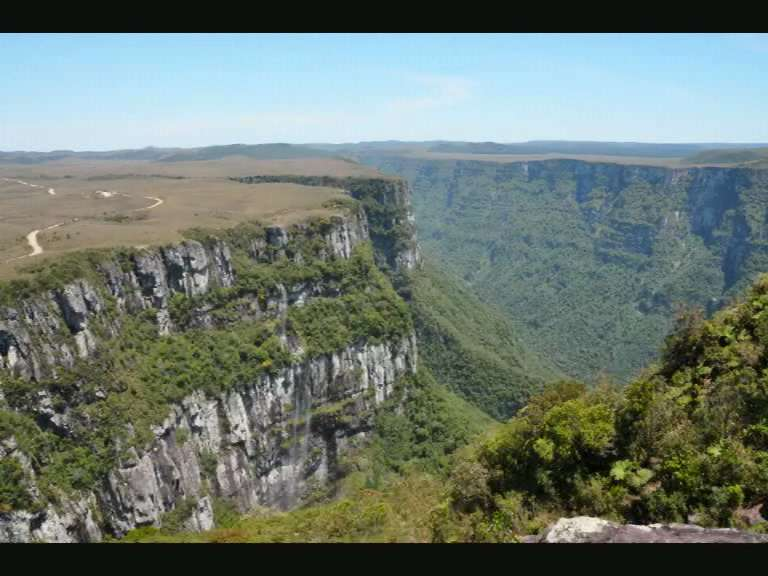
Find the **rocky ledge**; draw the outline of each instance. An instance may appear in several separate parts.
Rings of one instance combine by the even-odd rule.
[[[260,505],[290,509],[315,487],[335,477],[339,454],[365,437],[372,427],[374,409],[392,396],[398,379],[415,372],[417,363],[415,335],[410,335],[397,342],[374,345],[353,345],[341,351],[292,364],[274,375],[265,374],[257,381],[211,398],[198,391],[172,407],[164,423],[154,429],[156,439],[142,454],[131,448],[129,455],[104,481],[90,492],[39,512],[0,512],[0,542],[89,542],[101,540],[105,533],[120,536],[136,527],[161,524],[163,515],[185,501],[194,503],[184,524],[188,530],[210,529],[214,523],[211,496],[229,500],[242,513]],[[18,457],[33,479],[34,474],[25,455],[18,451],[13,437],[0,445],[0,456]]]
[[[205,244],[191,239],[175,245],[141,250],[126,261],[105,261],[98,266],[98,272],[91,280],[79,279],[59,288],[21,299],[12,306],[0,306],[0,373],[36,380],[56,375],[58,369],[72,368],[77,358],[85,359],[91,356],[100,345],[99,326],[104,335],[113,336],[119,333],[120,316],[135,315],[146,309],[156,309],[159,334],[166,335],[174,331],[170,315],[170,300],[176,294],[191,298],[201,296],[216,288],[229,288],[237,282],[229,243],[211,237]],[[348,259],[356,245],[368,239],[368,227],[364,212],[356,211],[346,216],[335,218],[319,238],[319,251],[314,256],[322,261],[332,258]],[[299,224],[287,229],[277,226],[265,227],[261,233],[249,239],[247,253],[252,262],[271,263],[283,258],[302,263],[301,253],[291,253],[290,244],[299,237],[310,238],[317,235],[306,225]],[[280,307],[279,300],[303,300],[322,291],[320,287],[278,285],[268,298],[267,309]],[[203,310],[198,312],[197,325],[211,328],[211,322]],[[114,302],[116,310],[109,311],[109,300]]]
[[[646,525],[620,524],[593,517],[582,516],[570,518],[562,518],[548,528],[542,535],[525,537],[524,542],[529,543],[768,543],[768,534],[760,534],[725,528],[706,528],[691,524],[656,524]]]

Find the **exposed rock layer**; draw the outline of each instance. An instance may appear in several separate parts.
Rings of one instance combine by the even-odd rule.
[[[18,512],[0,515],[0,541],[97,541],[106,533],[120,536],[136,526],[159,525],[163,515],[187,498],[198,502],[188,520],[193,530],[213,527],[211,496],[227,498],[242,512],[259,505],[291,508],[305,493],[335,475],[338,453],[370,431],[373,409],[392,396],[397,379],[416,370],[416,345],[413,335],[398,342],[375,345],[359,345],[294,364],[274,375],[264,375],[257,381],[211,399],[199,392],[186,397],[155,430],[156,440],[141,455],[134,450],[95,491],[74,502],[67,502],[58,510],[52,506],[40,513]]]
[[[177,293],[190,298],[202,295],[217,287],[230,288],[236,281],[229,246],[221,240],[204,243],[188,240],[177,245],[140,251],[128,261],[103,262],[95,278],[76,280],[60,289],[49,291],[21,301],[12,307],[0,308],[0,370],[14,375],[38,380],[56,374],[56,368],[72,368],[76,358],[88,358],[99,344],[92,327],[95,323],[108,335],[117,333],[121,314],[135,314],[147,309],[156,309],[159,334],[169,334],[172,328],[168,302]],[[364,212],[360,211],[334,220],[323,237],[319,258],[349,258],[355,245],[368,239],[368,227]],[[293,237],[309,234],[309,227],[300,225],[287,230],[279,227],[267,227],[262,236],[250,239],[249,255],[257,262],[268,263],[280,258],[300,258],[300,254],[287,253],[287,247]],[[278,307],[280,298],[296,300],[313,292],[310,286],[278,286],[267,302],[267,309]],[[197,326],[209,326],[211,322],[200,310]],[[118,310],[107,310],[108,300],[113,300]]]
[[[681,524],[623,525],[593,517],[561,518],[547,529],[542,536],[528,537],[525,542],[556,543],[764,543],[768,542],[768,535],[721,528],[707,528],[690,524]]]
[[[370,238],[376,249],[379,264],[396,272],[407,272],[417,267],[422,259],[416,240],[415,221],[411,206],[411,195],[409,186],[404,180],[387,178],[346,178],[284,175],[239,177],[234,179],[244,183],[284,182],[340,188],[360,202],[366,211],[370,227]]]
[[[394,395],[399,379],[416,371],[417,357],[415,335],[378,343],[358,342],[329,354],[309,358],[282,332],[278,335],[297,358],[287,366],[213,398],[196,391],[172,407],[166,420],[154,430],[155,440],[143,450],[130,449],[127,456],[94,490],[36,512],[0,513],[0,541],[99,541],[106,534],[121,536],[134,527],[160,524],[164,514],[184,503],[189,510],[184,526],[195,531],[213,526],[213,498],[226,498],[242,512],[258,505],[292,507],[307,493],[336,474],[338,453],[365,437],[371,429],[373,410]],[[109,336],[118,336],[121,317],[152,308],[156,313],[160,336],[175,331],[170,310],[174,294],[193,299],[215,288],[228,288],[237,282],[230,247],[221,239],[204,243],[188,240],[178,245],[142,251],[127,260],[102,263],[94,276],[76,280],[59,289],[40,294],[0,310],[0,374],[35,380],[49,378],[73,366],[77,358],[88,359]],[[316,258],[349,258],[356,244],[370,239],[365,211],[354,210],[324,229]],[[318,234],[316,229],[300,225],[287,229],[272,227],[249,240],[248,255],[262,264],[286,257],[301,264],[302,254],[291,250],[294,237]],[[317,295],[330,296],[324,286],[307,283],[295,286],[279,285],[262,301],[254,297],[250,311],[243,311],[243,318],[270,316],[284,319],[289,308]],[[67,431],[67,413],[52,409],[50,398],[41,398],[35,413],[64,435]],[[3,441],[1,457],[17,458],[32,481],[31,492],[36,492],[33,468],[12,437]],[[195,326],[206,327],[214,324],[202,308],[193,312]]]

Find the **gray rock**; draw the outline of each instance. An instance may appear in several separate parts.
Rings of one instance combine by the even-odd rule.
[[[619,524],[598,518],[581,516],[582,517],[562,518],[550,527],[539,537],[526,537],[525,542],[558,543],[761,543],[768,542],[768,535],[723,528],[707,528],[690,524],[657,524],[645,525]]]
[[[0,310],[0,370],[27,379],[38,380],[56,375],[57,368],[72,368],[76,357],[87,358],[100,346],[94,326],[111,335],[119,334],[122,314],[134,314],[152,307],[157,311],[158,334],[166,336],[174,330],[168,308],[170,295],[180,293],[189,297],[200,296],[215,287],[231,287],[235,282],[230,249],[224,241],[213,239],[205,245],[192,239],[169,247],[142,250],[129,260],[102,263],[97,267],[103,278],[103,286],[98,290],[89,281],[77,280],[50,294],[41,294]],[[323,238],[325,246],[317,257],[349,258],[355,245],[368,239],[368,228],[364,211],[346,216],[332,218],[332,225]],[[308,227],[299,226],[290,229],[275,226],[265,229],[264,237],[251,240],[251,257],[265,263],[288,255],[286,250],[294,234],[307,233]],[[269,298],[266,314],[284,315],[288,304],[302,304],[314,296],[332,296],[323,285],[287,287],[281,287]],[[202,328],[215,326],[208,310],[202,306],[193,313],[192,326]],[[241,312],[244,318],[260,319],[263,313],[255,296],[248,305],[244,297]],[[114,299],[118,315],[106,315],[106,294]]]
[[[417,357],[415,334],[380,344],[355,344],[333,353],[307,359],[298,342],[288,336],[284,323],[290,306],[302,305],[317,296],[332,295],[322,283],[305,283],[287,287],[280,284],[268,295],[263,309],[256,297],[243,299],[243,318],[278,317],[278,334],[296,359],[292,364],[212,398],[197,390],[170,409],[165,421],[154,429],[154,441],[139,449],[130,448],[109,475],[91,490],[37,513],[19,512],[0,514],[0,541],[99,541],[106,533],[120,536],[139,526],[160,525],[163,516],[188,497],[196,499],[197,507],[187,522],[188,529],[203,530],[213,526],[212,496],[228,498],[243,512],[258,506],[294,507],[315,484],[333,476],[339,453],[367,438],[375,408],[391,396],[398,379],[416,371]],[[127,261],[101,264],[102,286],[78,280],[51,294],[41,294],[10,308],[0,309],[0,371],[38,380],[73,366],[76,356],[87,357],[102,344],[93,334],[117,334],[126,315],[150,308],[156,309],[159,334],[173,332],[168,305],[172,293],[196,297],[217,286],[231,286],[235,281],[229,246],[216,239],[207,245],[191,241],[162,249],[143,250]],[[324,232],[320,258],[349,258],[355,245],[369,238],[364,212],[333,220],[330,229]],[[301,228],[285,229],[273,226],[251,244],[251,256],[257,259],[289,256],[290,235],[303,233]],[[71,434],[67,408],[54,410],[50,395],[44,392],[30,410],[46,420],[59,434]],[[36,493],[34,470],[15,444],[5,443],[1,449],[19,459],[31,480],[31,492]],[[205,308],[194,311],[196,325],[211,325]],[[333,410],[343,411],[345,418],[327,418]]]
[[[166,267],[166,273],[169,287],[172,291],[182,293],[189,297],[201,295],[207,292],[211,283],[211,277],[209,259],[207,253],[202,244],[195,241],[186,241],[178,245],[163,250]]]
[[[137,526],[160,525],[163,516],[185,498],[198,498],[198,507],[188,522],[189,529],[209,529],[213,524],[211,504],[203,490],[206,483],[212,495],[231,499],[242,512],[261,506],[292,508],[312,485],[333,475],[339,448],[349,445],[352,438],[363,438],[372,425],[373,409],[390,397],[398,378],[415,372],[417,364],[415,334],[396,342],[353,346],[329,355],[300,360],[273,375],[264,374],[256,381],[211,399],[196,391],[173,408],[164,422],[155,428],[155,441],[141,453],[131,449],[117,468],[110,473],[103,487],[97,488],[79,501],[66,501],[62,512],[50,508],[41,515],[16,514],[0,516],[0,541],[90,541],[100,539],[104,531],[120,536]],[[311,415],[309,410],[343,403],[349,406],[353,417],[346,424],[329,426]],[[98,507],[101,527],[93,520],[92,509]],[[185,429],[186,441],[177,441],[177,430]],[[213,458],[214,470],[206,470],[205,459]]]

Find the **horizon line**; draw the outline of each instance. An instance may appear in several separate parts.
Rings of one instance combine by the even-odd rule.
[[[50,154],[55,153],[99,153],[146,150],[190,150],[216,147],[239,146],[245,147],[278,145],[289,146],[350,146],[381,143],[404,144],[431,144],[435,143],[458,144],[491,144],[509,146],[531,144],[560,144],[564,143],[579,144],[596,144],[678,146],[724,146],[733,147],[742,146],[757,147],[768,146],[768,142],[760,141],[692,141],[670,142],[630,140],[583,140],[547,139],[516,141],[434,139],[420,140],[377,139],[379,140],[369,140],[334,142],[327,141],[299,142],[274,141],[250,143],[234,142],[219,144],[208,144],[197,146],[157,146],[152,144],[140,147],[117,147],[98,149],[68,149],[62,148],[47,150],[15,149],[10,150],[0,149],[2,154],[23,153]]]

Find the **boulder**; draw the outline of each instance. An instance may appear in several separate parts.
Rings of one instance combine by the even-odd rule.
[[[553,543],[757,543],[768,542],[768,534],[760,534],[725,528],[706,528],[691,524],[658,524],[644,525],[620,524],[594,517],[580,516],[581,517],[562,518],[546,529],[542,535],[537,537],[525,537],[524,542]]]

